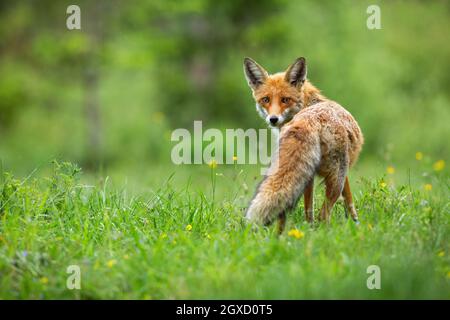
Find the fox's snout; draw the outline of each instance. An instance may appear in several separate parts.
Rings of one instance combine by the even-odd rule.
[[[270,117],[269,115],[269,121],[271,125],[276,125],[279,120],[279,117],[275,115],[271,115]]]
[[[287,119],[283,114],[283,113],[278,114],[276,113],[267,113],[265,117],[263,117],[263,118],[269,126],[274,127],[278,127],[278,128],[282,126],[288,121],[291,119]]]

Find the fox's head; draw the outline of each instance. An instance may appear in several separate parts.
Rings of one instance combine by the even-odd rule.
[[[248,58],[244,58],[244,70],[246,78],[251,89],[256,103],[256,107],[258,112],[261,116],[270,126],[280,128],[292,119],[295,114],[299,112],[302,107],[301,94],[301,89],[306,79],[307,70],[305,57],[298,58],[285,72],[269,75],[267,71],[252,59]]]

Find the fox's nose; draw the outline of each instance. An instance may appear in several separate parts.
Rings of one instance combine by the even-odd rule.
[[[278,117],[276,116],[271,116],[269,119],[269,120],[272,125],[275,125],[278,121]]]

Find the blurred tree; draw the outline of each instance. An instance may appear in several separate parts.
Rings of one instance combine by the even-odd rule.
[[[242,72],[242,60],[247,54],[260,62],[271,72],[280,71],[299,55],[307,56],[311,80],[328,96],[347,107],[360,123],[366,138],[363,156],[377,157],[390,152],[389,160],[418,151],[443,156],[450,150],[442,136],[448,136],[449,128],[445,120],[449,118],[448,68],[450,47],[443,31],[449,28],[448,10],[445,2],[382,2],[382,30],[369,30],[366,26],[366,9],[371,1],[312,1],[290,2],[286,0],[236,1],[191,0],[99,1],[80,0],[82,30],[67,30],[66,25],[68,3],[49,0],[0,1],[0,155],[7,164],[28,169],[38,163],[57,156],[78,162],[85,168],[96,168],[100,163],[129,165],[131,159],[137,163],[167,161],[171,126],[191,128],[193,120],[204,120],[206,125],[222,128],[264,125],[255,114],[251,97]],[[421,137],[420,141],[411,144],[411,137]]]
[[[242,97],[236,96],[225,88],[231,82],[227,77],[231,59],[241,67],[242,56],[235,60],[234,54],[249,46],[247,29],[274,17],[285,2],[284,0],[236,1],[189,0],[187,1],[153,1],[143,5],[130,7],[131,13],[124,16],[133,21],[127,24],[134,32],[141,32],[150,28],[149,41],[155,41],[152,52],[157,62],[154,72],[159,95],[160,110],[170,115],[169,120],[173,126],[191,126],[194,119],[208,120],[212,117],[233,121],[242,117]],[[283,42],[286,32],[274,27],[263,39],[259,38],[251,39],[252,45],[261,50]]]
[[[83,27],[89,38],[90,45],[86,54],[86,58],[82,66],[82,79],[84,91],[84,113],[86,118],[87,134],[87,151],[84,165],[88,168],[94,168],[102,163],[102,144],[101,121],[99,94],[99,88],[100,66],[101,62],[100,55],[100,51],[104,43],[107,27],[105,24],[105,13],[109,12],[105,1],[94,1],[83,7],[83,18],[84,22]]]
[[[6,2],[0,2],[0,19],[2,22],[0,25],[0,118],[0,130],[5,130],[11,126],[19,113],[23,110],[30,97],[27,93],[26,87],[27,83],[23,72],[16,72],[15,68],[19,67],[16,60],[23,58],[26,51],[30,44],[30,35],[33,31],[32,18],[32,10],[28,7],[24,5],[16,5]]]
[[[3,77],[0,81],[0,128],[12,122],[15,115],[33,96],[38,96],[40,100],[33,102],[48,113],[65,107],[58,102],[62,92],[66,91],[69,87],[80,86],[84,93],[84,109],[86,132],[86,150],[83,157],[79,160],[87,169],[99,166],[102,161],[102,140],[101,111],[99,95],[99,81],[103,58],[106,54],[105,39],[109,36],[108,29],[108,19],[113,13],[117,5],[115,1],[80,1],[82,26],[81,30],[67,30],[65,21],[68,16],[66,10],[68,3],[56,3],[50,0],[39,1],[24,1],[18,4],[3,5],[1,17],[12,24],[14,32],[9,32],[6,28],[8,23],[2,23],[0,33],[2,41],[0,42],[1,58],[0,69],[8,69],[10,77]],[[43,82],[51,83],[59,91],[51,90],[46,93],[34,91],[43,89],[38,87],[28,88],[26,78],[34,74],[41,78]],[[11,71],[11,60],[13,64],[20,61],[20,67],[27,69]]]

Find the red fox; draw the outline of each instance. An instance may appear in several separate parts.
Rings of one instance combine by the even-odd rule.
[[[269,125],[280,129],[277,166],[272,163],[268,173],[258,187],[246,213],[246,219],[267,225],[279,218],[279,233],[283,231],[286,220],[286,212],[294,208],[300,196],[304,194],[305,217],[308,222],[313,222],[313,192],[314,178],[316,174],[324,178],[326,198],[321,209],[319,220],[329,222],[331,210],[339,197],[343,196],[346,210],[355,222],[359,223],[357,213],[353,203],[349,181],[347,176],[349,168],[356,162],[364,141],[361,130],[352,115],[339,104],[324,97],[317,88],[306,79],[307,71],[305,58],[300,57],[285,72],[269,75],[266,70],[250,58],[245,58],[244,63],[245,76],[252,91],[258,112]]]

